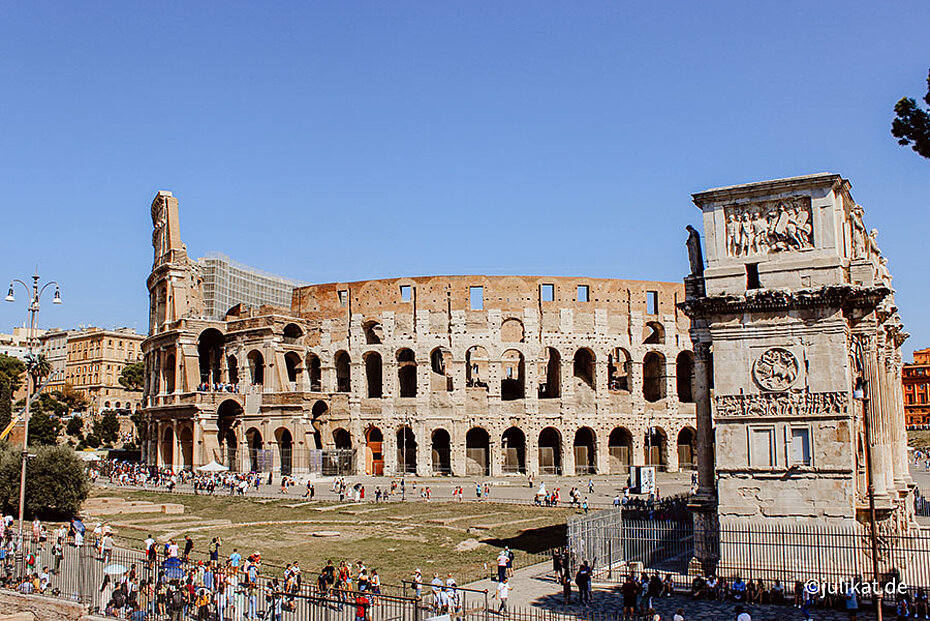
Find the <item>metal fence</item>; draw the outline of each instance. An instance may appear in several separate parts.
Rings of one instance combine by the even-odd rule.
[[[84,604],[93,612],[128,618],[133,612],[144,611],[146,619],[168,619],[172,611],[171,584],[178,585],[185,591],[183,618],[222,619],[287,619],[293,621],[355,621],[358,608],[364,607],[366,619],[374,621],[418,621],[429,616],[427,605],[413,597],[403,596],[401,587],[387,588],[380,594],[332,589],[325,593],[318,589],[313,579],[288,589],[283,578],[260,573],[250,582],[244,569],[235,570],[215,564],[166,558],[160,553],[155,561],[148,560],[143,552],[118,548],[112,550],[105,559],[94,545],[75,546],[68,543],[57,555],[50,544],[29,542],[25,547],[23,562],[16,564],[8,558],[4,568],[7,576],[15,576],[14,585],[19,591],[34,593],[29,576],[49,576],[43,594]],[[213,578],[205,578],[209,566]],[[205,608],[201,617],[201,603]]]
[[[867,529],[859,524],[839,526],[742,522],[722,524],[712,532],[697,535],[691,522],[632,519],[622,511],[607,510],[569,520],[568,543],[573,567],[586,560],[600,579],[619,581],[632,572],[668,574],[677,586],[686,588],[703,572],[699,563],[693,563],[696,536],[702,536],[704,545],[715,553],[715,573],[723,578],[761,579],[769,583],[779,580],[785,586],[814,579],[822,584],[837,584],[857,578],[869,579],[874,575],[870,551],[871,540]],[[930,534],[920,529],[913,529],[904,535],[882,534],[878,537],[879,575],[886,581],[896,580],[911,589],[930,588]]]

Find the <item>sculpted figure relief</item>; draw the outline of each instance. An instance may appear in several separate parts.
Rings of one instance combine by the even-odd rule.
[[[809,248],[813,248],[813,233],[810,218],[810,206],[806,199],[795,199],[764,202],[747,206],[735,206],[727,209],[726,233],[727,237],[726,251],[728,256],[736,257]]]
[[[716,416],[727,417],[745,416],[750,417],[804,417],[821,415],[840,416],[848,414],[849,396],[845,392],[832,392],[814,393],[795,391],[788,392],[733,395],[717,395],[714,400]]]
[[[753,374],[757,383],[764,389],[775,391],[787,390],[797,378],[799,367],[797,359],[790,351],[782,348],[772,348],[765,351],[755,362],[753,366]]]

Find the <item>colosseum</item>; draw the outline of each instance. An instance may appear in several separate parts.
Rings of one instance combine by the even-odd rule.
[[[220,321],[205,313],[202,275],[180,239],[177,198],[160,191],[152,204],[154,264],[147,283],[150,293],[150,333],[144,344],[146,371],[144,457],[148,463],[178,469],[196,467],[214,460],[236,471],[325,474],[500,476],[510,474],[626,474],[630,465],[651,464],[673,471],[692,467],[694,450],[693,357],[689,349],[688,320],[675,306],[685,296],[682,284],[580,277],[497,276],[431,276],[298,286],[293,292],[290,308],[233,306]]]

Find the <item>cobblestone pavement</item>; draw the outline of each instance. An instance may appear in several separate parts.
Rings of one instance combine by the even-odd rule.
[[[509,602],[510,607],[516,612],[527,609],[538,609],[567,614],[592,613],[610,618],[620,618],[622,614],[622,599],[618,589],[620,585],[596,584],[591,605],[583,609],[577,602],[577,590],[573,584],[572,604],[564,605],[560,588],[551,575],[551,565],[541,564],[516,570],[510,581],[513,589]],[[677,608],[683,609],[686,621],[734,620],[736,603],[730,602],[696,601],[685,595],[676,595],[654,600],[654,607],[664,621],[670,621]],[[803,621],[804,617],[800,610],[790,605],[750,605],[745,607],[754,621]],[[811,615],[815,621],[846,621],[850,618],[846,611],[818,609],[811,609]],[[496,583],[491,580],[483,580],[464,586],[476,589],[487,589],[491,595],[496,591]],[[871,612],[861,611],[858,616],[859,621],[868,621],[875,618]],[[894,618],[892,611],[886,609],[885,618]],[[492,601],[492,607],[497,603]]]

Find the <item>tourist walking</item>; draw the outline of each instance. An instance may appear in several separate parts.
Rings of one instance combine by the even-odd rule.
[[[512,587],[510,585],[506,576],[504,576],[503,580],[498,583],[497,589],[495,595],[499,601],[498,613],[503,615],[508,613],[507,604]]]

